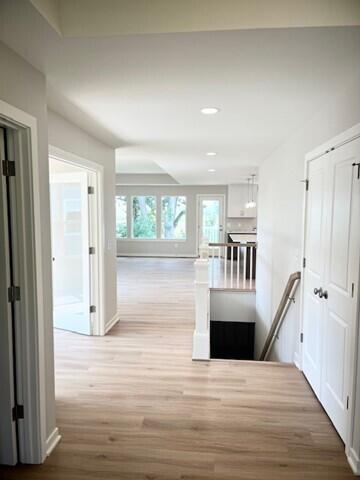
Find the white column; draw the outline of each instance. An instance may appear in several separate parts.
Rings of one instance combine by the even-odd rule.
[[[201,258],[195,261],[195,328],[193,336],[193,360],[210,360],[210,343],[209,320],[209,280],[208,276],[209,260],[206,258]]]

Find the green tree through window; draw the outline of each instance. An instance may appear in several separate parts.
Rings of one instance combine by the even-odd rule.
[[[186,239],[186,196],[163,196],[161,200],[161,239]]]
[[[133,221],[133,226],[132,224],[133,232],[133,238],[156,239],[156,196],[135,196],[132,201],[133,205],[132,211]]]

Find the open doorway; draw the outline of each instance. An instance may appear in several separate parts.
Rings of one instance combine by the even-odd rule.
[[[57,158],[50,157],[49,163],[51,210],[52,267],[53,287],[53,319],[55,328],[88,335],[102,334],[103,328],[101,300],[102,296],[100,276],[101,236],[99,232],[100,223],[99,219],[98,174],[95,170]]]

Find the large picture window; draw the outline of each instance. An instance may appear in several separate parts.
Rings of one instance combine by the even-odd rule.
[[[135,196],[132,200],[132,234],[133,238],[154,239],[157,237],[156,230],[156,196]]]
[[[128,238],[127,217],[127,196],[116,196],[116,236],[119,238]]]
[[[186,239],[186,196],[163,196],[161,199],[161,239],[171,239],[182,240]]]

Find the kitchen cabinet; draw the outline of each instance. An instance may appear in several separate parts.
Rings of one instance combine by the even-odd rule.
[[[247,218],[253,218],[257,216],[257,208],[246,208],[246,204],[248,201],[248,184],[233,184],[228,186],[227,209],[227,217],[232,218],[238,218],[242,217]],[[254,191],[254,201],[257,202],[257,187],[255,184]],[[251,186],[250,188],[250,200],[251,198]]]

